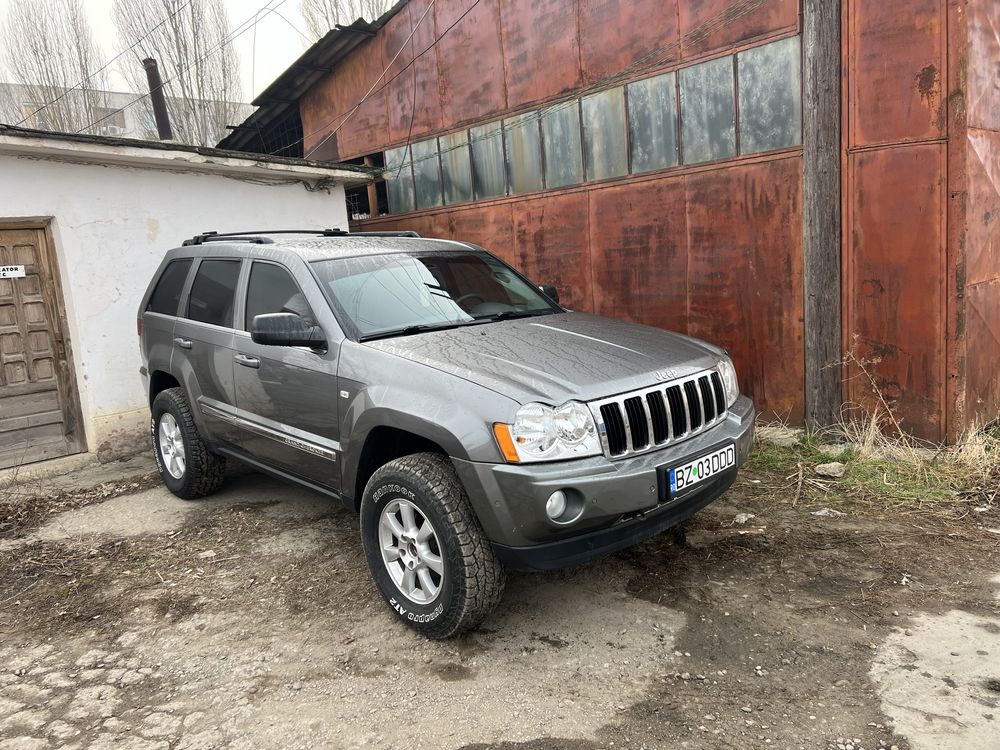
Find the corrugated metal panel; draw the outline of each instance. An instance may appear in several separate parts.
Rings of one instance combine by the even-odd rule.
[[[410,0],[400,13],[389,21],[378,37],[382,43],[382,57],[388,63],[398,54],[395,61],[387,70],[386,79],[391,81],[388,86],[389,138],[393,141],[400,141],[441,127],[441,101],[438,89],[438,49],[434,42],[436,37],[434,9],[428,7],[429,0]],[[381,72],[378,68],[370,71],[370,86]],[[414,62],[414,57],[424,51],[428,50]]]
[[[509,106],[541,100],[575,88],[580,84],[579,51],[577,28],[577,0],[501,0],[501,24],[503,32],[503,46]]]
[[[440,65],[440,92],[443,120],[447,123],[458,123],[480,119],[505,109],[507,105],[504,66],[501,44],[498,0],[483,0],[456,25],[458,20],[476,0],[437,0],[435,9],[437,30],[439,38],[452,24],[456,24],[438,43],[438,53],[444,64]]]
[[[798,24],[799,0],[763,0],[762,4],[750,0],[680,0],[678,9],[679,15],[680,33],[686,37],[683,44],[682,55],[686,60],[712,51],[738,45],[752,38],[781,30],[796,29]],[[705,23],[712,21],[711,28],[705,28]],[[721,16],[717,23],[711,20]],[[888,3],[892,7],[896,7],[894,3]]]
[[[848,263],[849,295],[845,335],[855,356],[866,364],[882,395],[892,407],[902,427],[925,439],[939,440],[944,438],[945,288],[946,241],[944,236],[946,145],[924,144],[901,148],[881,149],[857,153],[850,158],[848,221],[850,243]],[[857,366],[848,366],[847,401],[874,407],[878,402],[868,378]]]
[[[625,3],[618,0],[579,0],[580,51],[583,81],[589,83],[614,75],[645,56],[653,49],[674,45],[656,57],[665,63],[679,58],[677,0],[631,0]]]
[[[851,0],[850,30],[851,73],[849,77],[850,145],[855,146],[943,136],[946,130],[946,111],[943,105],[945,0],[908,0],[903,13],[898,3],[888,3],[883,0]]]
[[[560,291],[562,304],[579,311],[592,311],[594,307],[589,236],[590,232],[587,193],[576,192],[512,204],[514,239],[514,265],[537,283],[552,283]]]
[[[803,341],[802,162],[796,157],[692,174],[685,178],[689,243],[688,278],[688,333],[729,349],[741,377],[741,386],[765,415],[799,423],[803,420],[804,345]]]

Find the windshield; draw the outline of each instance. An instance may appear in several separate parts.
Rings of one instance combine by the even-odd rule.
[[[496,258],[484,252],[431,252],[365,256],[313,262],[313,266],[337,305],[358,330],[362,340],[479,323],[515,317],[548,314],[562,311],[537,289]]]

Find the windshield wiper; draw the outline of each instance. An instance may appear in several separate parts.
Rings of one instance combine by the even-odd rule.
[[[511,310],[501,312],[491,315],[483,316],[475,319],[479,321],[488,321],[492,322],[553,314],[557,311],[551,310],[544,310],[522,311]]]
[[[360,336],[358,340],[362,342],[400,336],[407,336],[425,332],[451,329],[465,326],[475,324],[475,320],[471,321],[462,321],[431,324],[420,324],[412,325],[390,330],[377,332]]]

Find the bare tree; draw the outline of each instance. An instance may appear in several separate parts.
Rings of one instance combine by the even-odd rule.
[[[369,21],[377,19],[393,6],[397,0],[300,0],[300,8],[310,34],[317,39],[322,37],[337,24],[348,25],[360,18]]]
[[[0,94],[0,116],[5,122],[17,123],[22,121],[29,126],[58,131],[75,131],[98,119],[104,111],[107,83],[106,71],[101,70],[103,55],[94,38],[80,0],[12,0],[0,30],[0,43],[8,70],[24,87],[5,87]]]
[[[136,92],[148,91],[144,69],[138,59],[154,57],[159,64],[175,139],[192,144],[213,146],[226,134],[225,126],[242,119],[241,90],[238,56],[229,42],[229,20],[221,0],[115,0],[113,8],[120,44],[125,49],[142,40],[132,53],[123,57],[122,74]],[[148,98],[136,106],[149,108]]]

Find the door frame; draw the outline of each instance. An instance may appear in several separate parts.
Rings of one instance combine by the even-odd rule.
[[[71,447],[66,456],[88,451],[88,447],[76,374],[75,361],[69,330],[58,255],[52,230],[53,216],[32,217],[0,217],[0,230],[34,230],[41,233],[45,246],[42,253],[49,270],[52,293],[52,321],[54,325],[53,333],[57,338],[57,377],[64,390],[65,401],[63,405],[67,444]],[[63,344],[61,352],[58,348],[59,343]]]

